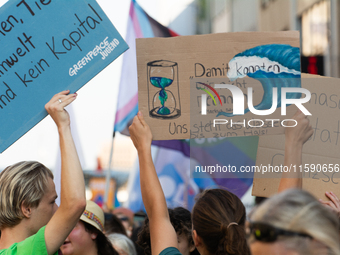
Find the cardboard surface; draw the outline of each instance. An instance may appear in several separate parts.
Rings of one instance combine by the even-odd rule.
[[[228,71],[238,81],[242,83],[244,77],[235,77],[241,73],[246,73],[257,65],[252,67],[246,64],[238,65],[234,60],[233,65],[229,66],[229,62],[238,54],[258,46],[272,44],[281,44],[288,45],[292,47],[299,47],[299,33],[294,31],[287,31],[283,32],[248,32],[185,36],[169,38],[149,38],[137,39],[136,43],[139,95],[139,108],[142,112],[147,122],[150,126],[155,140],[184,139],[190,138],[190,79],[197,78],[201,78],[208,81],[212,78],[217,78],[226,77]],[[151,81],[151,77],[157,77],[157,72],[165,74],[161,76],[172,80],[163,79],[168,94],[161,97],[166,98],[166,104],[170,104],[169,109],[169,114],[166,116],[160,116],[154,113],[160,108],[160,102],[159,93],[161,89],[152,84],[158,81]],[[267,72],[274,65],[263,64],[264,68]],[[162,72],[156,69],[161,65]],[[170,78],[170,74],[169,68],[173,70]],[[213,137],[212,133],[208,137]],[[166,84],[169,80],[170,85]]]
[[[298,108],[294,105],[289,105],[286,109],[288,114],[281,116],[281,107],[277,107],[273,114],[265,115],[257,115],[249,111],[243,115],[225,116],[220,114],[220,112],[232,113],[235,100],[230,90],[225,88],[215,88],[221,100],[221,104],[218,98],[215,98],[215,103],[211,98],[208,93],[213,94],[205,89],[206,85],[213,87],[217,84],[227,84],[236,85],[243,93],[245,99],[248,97],[248,88],[252,88],[253,94],[253,104],[256,105],[260,104],[265,93],[260,81],[248,77],[244,77],[241,82],[237,80],[231,83],[228,78],[196,78],[190,79],[190,139],[203,138],[217,138],[228,137],[265,135],[280,134],[284,133],[284,128],[281,123],[285,124],[285,119],[291,118],[295,113]],[[206,115],[202,115],[202,97],[207,94],[206,105]],[[244,101],[244,109],[247,109],[247,100]],[[203,87],[204,90],[198,89]]]
[[[314,131],[313,135],[305,144],[303,148],[302,164],[303,180],[303,189],[307,190],[319,198],[325,199],[325,191],[332,191],[340,196],[340,161],[339,157],[340,153],[340,121],[339,117],[340,105],[340,79],[302,74],[302,86],[308,89],[312,94],[310,102],[305,104],[306,107],[313,115],[308,117]],[[266,165],[277,166],[283,164],[284,158],[284,147],[285,139],[284,135],[272,135],[274,136],[260,137],[256,163],[257,166]],[[253,195],[260,196],[269,197],[277,192],[281,175],[278,173],[270,176],[257,173],[254,180]],[[335,171],[338,166],[338,172]]]
[[[27,1],[13,0],[6,3],[0,10],[1,23],[0,34],[0,43],[1,47],[0,58],[0,153],[12,144],[45,117],[47,113],[44,106],[54,94],[67,89],[74,93],[126,50],[129,48],[95,0],[49,1]]]

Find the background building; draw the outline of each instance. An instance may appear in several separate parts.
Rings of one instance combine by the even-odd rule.
[[[252,31],[274,31],[299,30],[301,37],[301,59],[302,71],[310,73],[334,77],[339,77],[339,24],[340,4],[338,0],[209,0],[196,0],[196,4],[198,9],[197,14],[197,33],[210,33],[229,32]]]

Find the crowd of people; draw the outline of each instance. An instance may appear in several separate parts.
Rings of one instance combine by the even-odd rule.
[[[326,192],[331,201],[319,201],[307,192],[301,190],[302,184],[300,173],[284,173],[280,181],[279,193],[266,200],[253,210],[247,220],[244,206],[238,197],[226,190],[220,189],[206,190],[197,200],[192,211],[192,237],[197,251],[202,255],[220,255],[231,254],[244,255],[251,254],[255,255],[268,254],[316,254],[321,255],[340,254],[339,229],[339,200],[333,192]],[[164,195],[154,167],[151,155],[151,148],[152,134],[140,111],[129,128],[132,141],[138,151],[142,197],[149,221],[151,250],[151,254],[170,255],[185,254],[180,251],[176,231],[170,219]],[[313,133],[312,128],[307,117],[299,110],[293,117],[298,123],[295,128],[286,128],[285,157],[285,164],[302,165],[302,149],[303,145]]]
[[[45,107],[58,128],[61,156],[61,187],[59,208],[55,202],[57,196],[54,185],[52,172],[41,163],[33,161],[19,162],[4,169],[0,174],[0,255],[18,254],[27,255],[62,255],[135,255],[139,254],[182,255],[223,255],[230,254],[240,255],[283,254],[294,255],[299,254],[340,255],[339,228],[340,200],[333,192],[325,192],[330,201],[320,201],[307,192],[302,190],[302,180],[298,173],[283,175],[280,181],[279,193],[259,204],[247,215],[243,204],[237,196],[225,189],[208,189],[200,194],[191,212],[184,208],[168,208],[151,156],[152,134],[140,111],[134,119],[129,129],[132,140],[138,152],[142,198],[146,210],[145,221],[137,226],[134,220],[136,215],[127,208],[119,208],[110,213],[106,213],[94,202],[85,200],[85,187],[83,174],[70,130],[70,119],[65,107],[76,99],[77,94],[71,94],[66,90],[53,96]],[[302,148],[313,132],[307,117],[299,110],[293,118],[299,123],[295,128],[286,128],[285,157],[285,164],[301,165],[302,159]]]

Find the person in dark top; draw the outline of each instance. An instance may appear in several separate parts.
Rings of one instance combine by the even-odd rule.
[[[199,254],[194,244],[192,237],[192,229],[191,231],[192,226],[191,215],[190,211],[182,207],[177,207],[173,209],[168,209],[171,223],[176,231],[178,242],[179,251],[184,255],[197,255]],[[137,244],[144,249],[144,255],[151,255],[150,231],[149,222],[148,218],[145,218],[145,223],[138,236]]]
[[[205,191],[196,203],[193,209],[192,215],[193,223],[193,239],[196,247],[200,254],[205,255],[220,255],[229,254],[248,255],[250,252],[246,241],[245,224],[245,208],[239,198],[226,190],[214,189]],[[142,196],[145,208],[149,219],[151,246],[151,254],[170,255],[182,254],[178,250],[178,244],[176,232],[170,220],[167,206],[164,194],[161,186],[152,160],[151,151],[152,134],[150,129],[140,111],[135,117],[132,124],[129,128],[130,135],[138,153],[140,172],[140,177]]]

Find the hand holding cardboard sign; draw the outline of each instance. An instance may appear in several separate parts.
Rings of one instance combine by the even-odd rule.
[[[52,118],[56,124],[59,130],[70,125],[70,118],[68,113],[64,108],[76,99],[77,95],[76,93],[72,94],[69,94],[70,90],[66,90],[59,93],[53,96],[51,100],[45,105],[45,108]]]
[[[340,217],[340,201],[338,197],[332,192],[326,192],[325,195],[331,200],[329,201],[324,201],[321,199],[319,200],[322,204],[331,209],[335,212],[336,212],[339,217]]]
[[[293,146],[302,146],[309,138],[313,133],[313,130],[308,118],[299,109],[293,117],[294,120],[296,120],[297,124],[295,128],[289,127],[285,128],[285,133],[286,145]]]
[[[129,128],[131,138],[138,152],[141,190],[143,202],[149,219],[151,246],[151,250],[153,254],[160,254],[166,247],[178,247],[176,233],[170,221],[166,202],[164,194],[154,166],[151,154],[151,148],[152,134],[149,126],[147,125],[141,112],[139,112],[137,116],[134,117],[132,125]]]
[[[139,112],[137,116],[134,117],[132,125],[129,127],[129,131],[131,136],[131,138],[139,154],[142,150],[150,150],[151,147],[152,135],[151,131],[149,127],[145,121],[143,116],[141,112]]]
[[[293,117],[297,124],[295,127],[289,127],[285,128],[285,148],[284,165],[289,168],[293,167],[298,168],[302,163],[302,149],[303,145],[310,137],[313,133],[313,130],[309,122],[309,120],[299,109]],[[302,179],[301,172],[297,171],[298,172],[291,172],[283,173],[281,178],[279,187],[278,191],[280,192],[290,188],[302,188]]]

